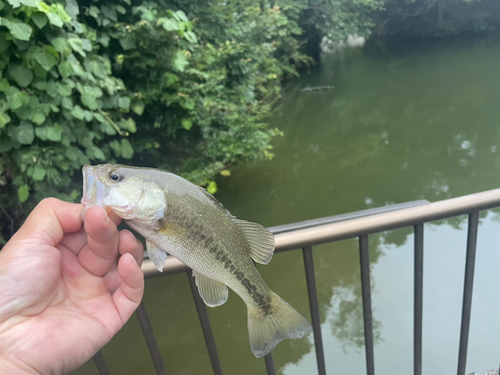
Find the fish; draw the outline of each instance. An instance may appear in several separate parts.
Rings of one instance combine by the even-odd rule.
[[[207,306],[214,307],[224,304],[228,298],[228,287],[240,296],[247,306],[248,327],[250,346],[256,358],[268,355],[283,338],[298,339],[312,332],[311,324],[296,310],[268,287],[253,263],[267,264],[271,261],[275,247],[274,236],[262,225],[238,219],[233,215],[212,195],[203,188],[193,184],[177,175],[157,169],[110,164],[92,166],[88,165],[83,168],[83,191],[82,204],[87,208],[94,205],[98,205],[122,218],[125,223],[145,238],[147,251],[150,259],[158,270],[162,272],[167,256],[174,256],[192,269],[192,273],[200,295]]]

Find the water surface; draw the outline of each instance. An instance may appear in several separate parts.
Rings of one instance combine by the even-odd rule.
[[[323,64],[290,84],[282,107],[271,123],[284,131],[285,136],[275,141],[273,161],[233,169],[231,177],[220,177],[218,199],[237,216],[271,226],[419,199],[434,201],[500,187],[500,38],[486,38],[350,51],[324,57]],[[466,240],[466,217],[425,225],[424,271],[423,374],[446,374],[456,372]],[[375,323],[375,367],[378,374],[412,374],[413,286],[413,238],[411,229],[400,229],[369,237],[372,274],[372,300]],[[316,247],[314,252],[327,370],[333,374],[364,374],[365,368],[358,249],[357,241],[353,239]],[[147,280],[144,300],[169,374],[211,374],[211,367],[185,274]],[[483,372],[497,367],[500,360],[500,301],[500,289],[498,285],[500,219],[494,211],[482,214],[479,231],[467,372]],[[209,312],[224,372],[228,374],[265,374],[264,362],[253,357],[248,344],[245,305],[235,294],[230,292],[228,303]],[[302,255],[296,251],[277,255],[269,265],[258,268],[271,288],[309,318],[308,303]],[[103,350],[112,374],[154,373],[154,369],[137,320],[135,316]],[[273,353],[279,373],[288,375],[317,373],[312,336],[298,340],[281,342]],[[334,85],[334,89],[311,93],[299,91],[305,86]],[[93,364],[89,363],[74,374],[97,374]]]

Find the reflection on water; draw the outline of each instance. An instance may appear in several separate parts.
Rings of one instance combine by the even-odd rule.
[[[237,216],[269,226],[419,199],[439,200],[498,187],[500,182],[500,76],[497,71],[500,58],[500,40],[485,38],[374,51],[357,52],[353,55],[325,57],[323,65],[304,75],[289,88],[281,112],[271,122],[285,131],[285,137],[276,141],[275,158],[270,162],[235,168],[231,177],[221,178],[218,198]],[[456,372],[466,239],[465,217],[425,225],[424,282],[424,374]],[[411,227],[369,236],[372,277],[376,372],[383,374],[411,373],[413,320],[413,239]],[[354,239],[316,247],[314,251],[316,275],[328,372],[362,374],[365,369],[358,245]],[[185,274],[147,281],[145,301],[168,372],[172,374],[210,374],[210,363]],[[481,215],[467,372],[496,368],[500,358],[497,342],[499,337],[500,293],[497,277],[500,261],[498,234],[500,230],[499,216],[492,212]],[[231,292],[227,303],[209,312],[224,372],[228,374],[265,374],[264,362],[254,358],[249,348],[244,303]],[[309,311],[302,256],[298,250],[276,256],[269,266],[257,266],[272,289],[309,318]],[[153,373],[153,366],[135,316],[103,351],[113,374]],[[316,370],[313,336],[294,341],[284,341],[272,352],[280,374],[314,374]],[[316,93],[300,92],[307,86],[335,85],[335,89]],[[96,374],[91,363],[74,374]]]

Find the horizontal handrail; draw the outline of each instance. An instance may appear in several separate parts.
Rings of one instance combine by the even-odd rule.
[[[500,205],[500,188],[483,192],[431,203],[423,204],[355,218],[279,233],[275,235],[276,252],[281,252],[360,236],[377,232],[399,228],[420,223],[438,220],[471,212],[492,208]],[[187,266],[172,256],[168,256],[162,273],[158,272],[150,260],[144,260],[142,267],[145,277],[153,277],[183,272],[188,270]]]

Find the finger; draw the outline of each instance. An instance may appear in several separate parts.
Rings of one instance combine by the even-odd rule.
[[[60,248],[62,246],[68,249],[74,253],[74,254],[78,255],[81,250],[87,243],[87,235],[83,227],[79,231],[72,233],[65,234],[58,246]]]
[[[128,230],[122,230],[119,234],[119,253],[122,255],[126,253],[130,253],[134,258],[139,266],[142,264],[144,251],[142,243]]]
[[[120,286],[113,295],[113,301],[120,316],[123,325],[127,321],[137,308],[142,298],[144,290],[144,276],[141,269],[131,254],[127,253],[121,257],[118,263],[118,273],[122,281]]]
[[[118,249],[120,256],[128,253],[132,255],[139,266],[142,264],[143,258],[143,245],[130,231],[126,230],[119,231],[119,249]],[[121,279],[118,273],[117,267],[115,264],[108,273],[104,276],[104,280],[108,289],[111,294],[114,293],[121,283]]]
[[[90,208],[86,213],[84,225],[87,236],[87,245],[84,246],[78,255],[78,258],[82,266],[91,273],[97,276],[102,276],[109,272],[116,261],[118,254],[118,230],[115,223],[110,219],[104,210],[98,206]]]
[[[53,198],[48,198],[41,201],[34,209],[28,217],[23,225],[13,238],[19,237],[20,238],[37,238],[44,242],[54,246],[60,242],[64,234],[77,231],[82,227],[82,212],[83,206],[80,204],[69,203]]]
[[[113,212],[110,212],[108,215],[111,220],[118,226],[121,222],[122,219]]]

